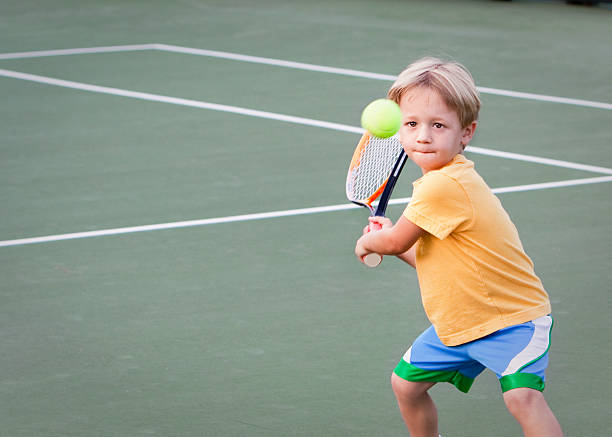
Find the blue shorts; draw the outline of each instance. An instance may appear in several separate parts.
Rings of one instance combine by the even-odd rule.
[[[449,382],[462,392],[467,393],[477,376],[486,368],[492,370],[498,377],[503,392],[516,388],[525,387],[543,391],[545,383],[545,373],[548,363],[548,352],[553,321],[551,316],[544,316],[532,321],[502,329],[487,336],[465,344],[450,347],[442,344],[432,326],[418,337],[394,370],[396,375],[408,381],[425,382]]]

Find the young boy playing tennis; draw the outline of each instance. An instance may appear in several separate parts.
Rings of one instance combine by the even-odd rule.
[[[360,260],[369,253],[394,255],[416,268],[424,307],[432,326],[417,338],[394,370],[391,382],[401,414],[412,437],[438,437],[437,409],[427,391],[438,382],[450,382],[463,392],[467,392],[475,379],[485,368],[491,369],[499,378],[505,404],[522,428],[524,436],[562,436],[562,429],[542,396],[552,323],[549,298],[524,251],[515,227],[499,201],[462,153],[476,131],[480,100],[472,76],[461,64],[425,57],[406,68],[389,90],[388,97],[400,105],[402,116],[400,141],[409,158],[422,170],[423,176],[414,182],[413,198],[395,224],[386,218],[372,216],[369,220],[382,226],[381,230],[368,233],[368,226],[356,244],[355,253]]]

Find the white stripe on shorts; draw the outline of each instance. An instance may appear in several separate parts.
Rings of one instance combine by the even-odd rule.
[[[549,316],[544,316],[532,321],[535,325],[535,329],[532,337],[527,346],[512,359],[502,374],[504,376],[518,372],[523,367],[535,360],[544,355],[548,349],[550,344],[550,333],[552,325],[552,318]]]
[[[412,345],[406,352],[403,357],[403,360],[408,363],[410,364],[411,362],[411,355]]]

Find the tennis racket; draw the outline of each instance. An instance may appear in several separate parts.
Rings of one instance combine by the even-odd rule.
[[[368,208],[371,216],[384,216],[393,189],[407,159],[406,155],[401,145],[397,134],[388,138],[375,137],[366,131],[362,136],[355,150],[350,164],[346,182],[346,195],[351,202]],[[370,267],[376,267],[382,260],[382,255],[374,253],[370,253],[363,258],[364,263]],[[380,225],[370,224],[370,230],[380,230]],[[380,198],[375,209],[372,202]]]

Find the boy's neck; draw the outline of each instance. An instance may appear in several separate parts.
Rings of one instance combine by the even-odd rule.
[[[463,151],[460,152],[453,156],[453,158],[443,165],[438,168],[426,170],[426,169],[421,168],[422,174],[424,175],[431,171],[436,171],[441,169],[453,163],[459,156],[464,157]]]

